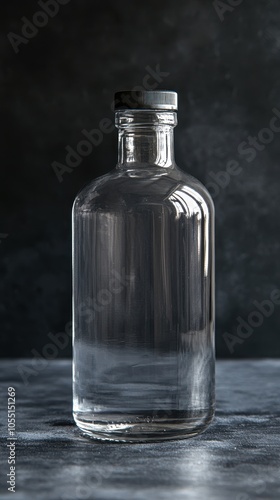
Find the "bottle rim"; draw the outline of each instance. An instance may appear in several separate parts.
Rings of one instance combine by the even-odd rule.
[[[139,91],[127,90],[125,91],[120,91],[115,93],[114,98],[114,107],[115,111],[118,111],[128,109],[143,110],[178,111],[178,94],[174,91],[165,90],[149,91]]]

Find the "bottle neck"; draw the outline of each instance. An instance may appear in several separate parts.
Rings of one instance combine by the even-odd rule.
[[[174,164],[174,128],[177,123],[177,116],[175,112],[143,110],[126,110],[116,112],[116,125],[119,130],[118,139],[118,163],[117,168],[124,169],[131,169],[154,166],[162,168],[171,168]]]

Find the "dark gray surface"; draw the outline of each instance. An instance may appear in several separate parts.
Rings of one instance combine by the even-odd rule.
[[[80,188],[92,179],[111,170],[116,162],[116,135],[105,134],[103,142],[59,183],[51,166],[53,161],[65,162],[66,146],[76,147],[83,138],[82,130],[97,128],[103,118],[114,119],[110,108],[115,90],[129,89],[142,84],[149,66],[167,74],[159,84],[159,88],[175,90],[179,92],[179,124],[176,130],[176,154],[178,165],[207,184],[212,179],[210,174],[225,171],[228,160],[239,160],[242,171],[215,197],[217,225],[217,352],[221,357],[232,356],[223,338],[223,332],[236,332],[238,315],[245,320],[255,308],[253,301],[268,299],[272,290],[279,287],[280,277],[279,255],[280,251],[279,182],[280,134],[276,133],[273,140],[249,164],[246,156],[238,155],[238,145],[269,125],[274,106],[280,108],[280,17],[279,0],[244,0],[235,8],[227,10],[221,23],[211,0],[143,0],[139,3],[130,1],[70,0],[28,43],[19,45],[19,53],[15,54],[6,34],[10,32],[21,34],[23,16],[30,20],[39,9],[37,0],[1,2],[0,28],[2,33],[0,44],[2,67],[0,92],[1,108],[0,233],[10,235],[5,239],[0,238],[0,290],[4,297],[0,309],[2,332],[0,341],[2,357],[31,357],[33,347],[40,352],[48,340],[47,333],[62,331],[71,315],[71,237],[70,214],[73,199]],[[280,357],[279,305],[274,314],[265,320],[242,345],[237,345],[233,355],[237,357]],[[59,356],[71,356],[70,342]]]
[[[27,364],[27,360],[2,361],[1,379],[2,405],[2,438],[3,450],[1,456],[1,498],[6,500],[13,497],[6,493],[5,476],[7,472],[6,427],[6,413],[5,392],[9,385],[16,386],[17,408],[17,461],[16,470],[17,492],[12,496],[17,500],[101,499],[106,500],[221,500],[280,499],[280,413],[279,380],[280,360],[249,361],[220,361],[217,365],[217,409],[215,421],[205,433],[189,440],[152,444],[115,444],[92,441],[81,436],[73,424],[71,416],[71,366],[69,360],[51,361],[48,367],[37,376],[30,377],[28,386],[21,384],[17,367]]]

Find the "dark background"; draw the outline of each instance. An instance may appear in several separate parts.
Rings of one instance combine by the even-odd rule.
[[[237,153],[239,144],[268,126],[274,106],[280,108],[280,10],[278,0],[244,1],[224,14],[224,21],[220,20],[211,0],[156,0],[152,2],[71,0],[26,44],[20,43],[17,55],[6,35],[11,32],[21,35],[23,15],[30,20],[41,9],[36,1],[11,0],[1,5],[1,142],[1,222],[0,226],[1,306],[1,356],[32,356],[32,348],[41,353],[48,340],[47,334],[63,331],[71,318],[71,208],[73,200],[80,188],[91,179],[111,170],[116,162],[116,133],[105,134],[102,142],[70,173],[64,173],[62,182],[58,181],[52,166],[53,161],[65,162],[67,144],[75,149],[82,137],[81,130],[96,128],[103,117],[113,119],[111,108],[114,91],[141,85],[149,67],[169,73],[157,87],[175,90],[179,93],[179,124],[176,130],[176,155],[178,165],[207,184],[211,179],[210,172],[224,171],[229,160],[238,160],[243,171],[215,196],[216,214],[217,354],[221,357],[247,357],[280,356],[279,318],[280,304],[244,342],[234,346],[234,353],[230,353],[223,336],[225,332],[235,334],[239,316],[246,320],[255,307],[253,301],[268,300],[273,289],[280,288],[279,199],[279,172],[280,132],[251,163]],[[58,356],[71,356],[70,344]]]

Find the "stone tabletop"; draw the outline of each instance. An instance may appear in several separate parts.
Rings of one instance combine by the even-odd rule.
[[[162,443],[142,444],[105,443],[91,440],[82,436],[74,424],[71,415],[71,362],[67,360],[48,361],[34,368],[32,360],[2,360],[1,381],[1,499],[30,500],[96,500],[221,500],[280,499],[280,401],[279,392],[280,360],[261,360],[221,361],[217,362],[217,408],[215,420],[206,432],[192,439]],[[9,456],[7,422],[8,387],[16,387],[16,493],[12,494],[7,489],[8,460]]]

